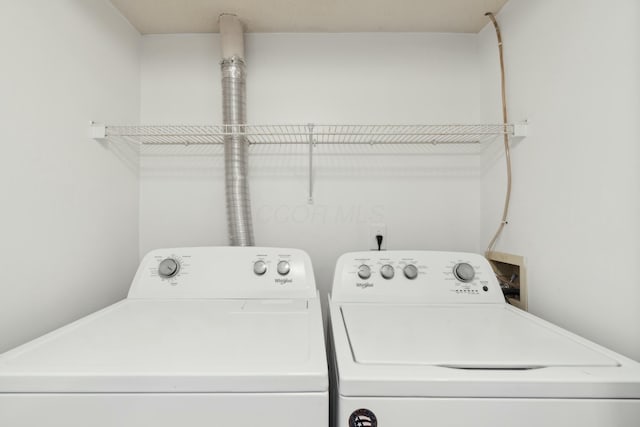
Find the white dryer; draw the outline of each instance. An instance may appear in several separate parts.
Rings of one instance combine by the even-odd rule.
[[[336,427],[397,427],[415,425],[435,427],[541,427],[569,426],[592,427],[636,427],[640,425],[640,364],[505,303],[500,288],[488,262],[482,256],[466,253],[414,251],[348,253],[338,260],[330,299],[331,343],[331,363],[335,382],[332,415]]]
[[[304,425],[326,427],[328,420],[328,382],[322,318],[311,262],[307,254],[300,250],[252,247],[209,247],[155,250],[146,256],[139,267],[126,299],[4,354],[0,356],[0,426],[13,427],[59,426],[72,427],[189,426],[253,427],[258,426],[289,427]]]

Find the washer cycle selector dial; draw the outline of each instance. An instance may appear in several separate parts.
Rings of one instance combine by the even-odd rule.
[[[277,265],[277,271],[280,275],[284,276],[288,274],[290,271],[290,265],[288,261],[280,261]]]
[[[470,282],[474,279],[475,275],[475,271],[472,265],[466,262],[462,262],[455,265],[453,269],[454,276],[460,281],[466,283]]]
[[[364,264],[359,266],[358,271],[358,277],[362,279],[366,279],[370,278],[371,274],[371,270],[369,266]]]
[[[418,275],[418,270],[416,266],[412,264],[408,264],[403,268],[403,272],[406,278],[407,278],[411,280],[415,279]]]
[[[393,266],[389,265],[390,264],[386,264],[381,267],[380,272],[380,273],[383,278],[388,280],[394,277],[395,272]]]
[[[158,273],[160,277],[165,278],[171,278],[177,275],[180,269],[180,265],[178,261],[173,258],[166,258],[159,263],[158,269]]]
[[[256,275],[260,276],[265,274],[267,270],[267,266],[265,262],[261,260],[259,260],[255,262],[253,267],[253,271]]]

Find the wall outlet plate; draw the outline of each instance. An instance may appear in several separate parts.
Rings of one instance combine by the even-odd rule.
[[[369,223],[368,245],[368,249],[373,250],[378,250],[378,243],[376,237],[378,235],[382,235],[383,238],[380,250],[386,250],[388,241],[387,230],[386,224],[380,223]]]

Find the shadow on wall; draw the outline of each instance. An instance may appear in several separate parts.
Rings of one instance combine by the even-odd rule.
[[[130,41],[130,34],[126,32],[114,31],[114,16],[119,16],[123,27],[133,28],[130,24],[110,2],[97,0],[69,0],[78,11],[86,16],[87,22],[91,22],[94,31],[100,32],[108,40],[113,40],[113,45],[127,45]],[[105,13],[105,8],[109,8],[116,11],[116,13]],[[96,57],[96,61],[101,61],[101,58]],[[83,37],[82,32],[77,37]],[[87,55],[91,54],[90,50]]]
[[[378,146],[374,145],[317,145],[313,150],[313,177],[341,178],[354,177],[375,179],[382,178],[466,178],[479,177],[481,169],[476,147],[471,146],[393,145]],[[181,177],[188,178],[224,176],[224,148],[220,145],[159,146],[143,146],[140,151],[141,161],[141,177]],[[309,147],[302,145],[273,145],[253,145],[250,149],[250,177],[255,178],[309,178]]]
[[[110,151],[117,158],[118,158],[133,175],[138,176],[140,172],[140,146],[136,143],[131,141],[124,140],[116,142],[108,141],[101,141],[97,143],[106,150]]]

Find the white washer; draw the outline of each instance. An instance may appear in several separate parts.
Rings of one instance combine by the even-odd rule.
[[[321,312],[311,263],[307,254],[300,250],[251,247],[157,249],[143,258],[126,299],[4,354],[0,356],[0,426],[14,427],[57,426],[73,427],[186,426],[267,426],[280,427],[305,425],[326,427],[328,420],[328,380]]]
[[[345,254],[337,262],[330,304],[332,364],[335,377],[332,401],[333,422],[339,427],[392,427],[413,425],[459,427],[538,427],[542,426],[635,427],[640,426],[640,364],[505,303],[498,283],[487,261],[477,254],[417,251],[391,251],[386,252],[362,252]]]

